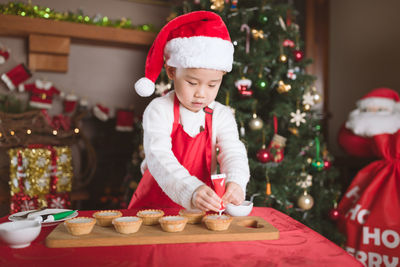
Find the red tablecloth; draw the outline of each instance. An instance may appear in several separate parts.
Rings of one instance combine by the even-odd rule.
[[[332,242],[300,223],[285,215],[273,209],[255,207],[250,215],[263,217],[280,231],[280,240],[262,241],[249,241],[202,243],[174,244],[142,245],[103,247],[65,248],[46,248],[45,243],[45,238],[56,226],[43,227],[40,235],[29,247],[20,249],[12,249],[0,240],[0,266],[49,266],[56,267],[67,266],[71,267],[82,266],[169,266],[177,267],[182,266],[243,266],[247,267],[258,266],[362,266],[358,261]],[[79,211],[79,216],[91,216],[94,211]],[[122,210],[124,215],[134,215],[137,210]],[[177,214],[177,210],[166,210],[166,215]],[[7,217],[0,218],[0,223],[8,221]]]

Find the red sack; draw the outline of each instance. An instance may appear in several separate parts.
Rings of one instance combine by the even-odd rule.
[[[356,176],[339,204],[338,209],[341,216],[338,222],[340,229],[347,235],[346,250],[366,266],[399,266],[400,246],[400,131],[394,134],[383,134],[374,136],[372,144],[376,155],[383,159],[373,162],[358,172]]]

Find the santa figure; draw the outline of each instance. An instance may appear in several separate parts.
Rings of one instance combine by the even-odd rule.
[[[365,95],[362,99],[357,102],[357,109],[351,112],[347,121],[340,131],[339,142],[348,153],[354,156],[373,156],[377,158],[359,171],[342,197],[337,209],[339,215],[338,222],[338,227],[347,237],[345,249],[365,266],[382,266],[397,265],[399,261],[400,249],[399,243],[400,239],[400,189],[399,185],[400,177],[400,114],[399,110],[400,100],[399,95],[396,91],[386,88],[378,88]]]
[[[29,102],[30,106],[41,109],[51,109],[53,101],[53,96],[60,95],[60,91],[55,87],[53,85],[51,81],[45,81],[37,79],[34,83],[28,84],[21,84],[18,86],[19,92],[24,92],[26,91],[31,93]]]
[[[373,136],[381,134],[395,134],[400,128],[400,98],[397,92],[388,88],[377,88],[368,93],[356,103],[357,108],[350,113],[348,119],[342,127],[339,134],[339,143],[349,155],[362,157],[370,157],[375,155],[371,142]]]

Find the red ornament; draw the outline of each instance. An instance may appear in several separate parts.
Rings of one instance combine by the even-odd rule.
[[[271,160],[270,155],[268,150],[264,148],[263,148],[259,150],[256,155],[258,160],[262,163],[266,163],[270,161]]]
[[[293,53],[295,61],[297,62],[302,60],[304,56],[304,53],[302,51],[298,50],[294,50]]]
[[[330,219],[334,221],[337,221],[339,219],[340,215],[340,214],[337,208],[332,208],[334,209],[330,210],[329,215]]]
[[[248,90],[244,91],[239,91],[239,93],[243,98],[250,97],[252,96],[253,92],[252,90]]]
[[[283,46],[285,47],[289,47],[293,48],[295,45],[293,41],[289,39],[285,39],[283,42]]]
[[[332,164],[329,160],[325,160],[324,163],[324,168],[325,170],[330,168]]]

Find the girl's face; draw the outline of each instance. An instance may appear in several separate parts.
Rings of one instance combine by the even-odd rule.
[[[183,106],[193,112],[197,112],[207,106],[214,101],[216,97],[223,78],[224,72],[217,70],[198,68],[177,68],[166,66],[167,73],[169,78],[174,81],[174,87],[177,98]]]

